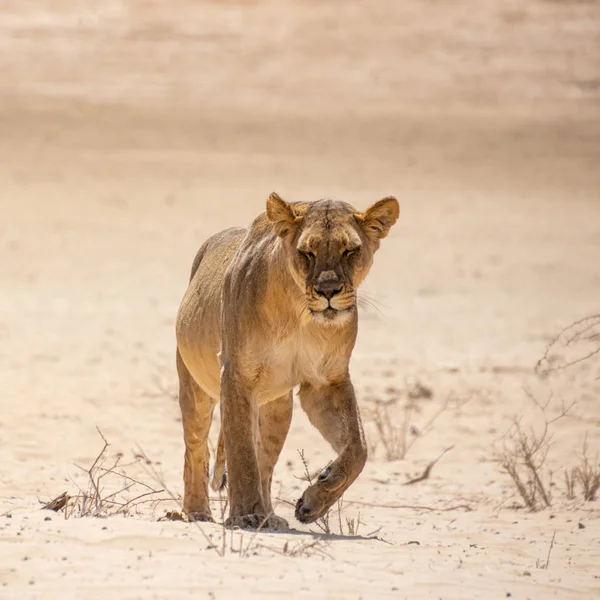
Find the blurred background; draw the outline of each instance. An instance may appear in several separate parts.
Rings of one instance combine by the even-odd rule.
[[[355,358],[358,386],[390,370],[394,377],[445,370],[463,377],[531,369],[550,338],[569,322],[599,309],[600,284],[600,5],[597,1],[508,0],[501,2],[424,0],[339,2],[138,0],[3,0],[0,10],[0,358],[3,367],[2,398],[13,417],[0,423],[0,436],[19,432],[7,452],[13,458],[43,461],[49,449],[70,462],[74,449],[64,446],[64,436],[101,426],[113,438],[163,435],[171,441],[178,470],[180,437],[176,406],[156,393],[158,379],[174,390],[174,318],[196,250],[206,237],[222,228],[250,223],[273,189],[289,201],[336,197],[363,208],[386,194],[396,194],[403,208],[400,221],[381,249],[364,290],[376,306],[364,312]],[[38,450],[44,419],[60,420],[60,429]],[[135,421],[150,404],[156,422]]]

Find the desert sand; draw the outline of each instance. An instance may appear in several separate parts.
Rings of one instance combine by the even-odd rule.
[[[551,341],[566,325],[600,311],[600,4],[592,1],[434,2],[200,2],[4,0],[0,13],[0,599],[342,598],[484,599],[600,598],[600,503],[583,499],[579,485],[569,499],[563,473],[580,463],[584,438],[592,462],[600,449],[600,373],[598,356],[541,378],[534,368]],[[174,320],[196,249],[210,234],[229,226],[249,224],[273,189],[289,201],[336,197],[363,208],[388,193],[398,196],[402,216],[380,249],[366,284],[352,372],[372,453],[362,474],[330,516],[330,535],[293,520],[293,504],[304,488],[301,450],[312,472],[324,467],[333,454],[296,405],[292,428],[274,475],[280,513],[296,530],[288,534],[224,533],[221,526],[161,520],[182,495],[183,446],[174,362]],[[542,473],[551,505],[529,511],[498,459],[510,444],[513,419],[538,432],[574,402],[567,415],[551,424],[552,440]],[[79,515],[88,470],[104,446],[98,428],[109,443],[102,463],[106,468],[122,454],[120,472],[140,482],[112,499],[122,502],[161,488],[121,510],[108,496],[132,481],[115,474],[103,478],[100,518]],[[404,459],[388,460],[374,422],[374,408],[386,401],[394,434],[412,444]],[[67,513],[39,509],[64,491],[74,497]],[[403,486],[449,447],[424,481]],[[220,521],[222,501],[215,494],[214,513]]]

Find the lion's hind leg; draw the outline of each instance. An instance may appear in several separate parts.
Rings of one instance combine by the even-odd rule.
[[[189,520],[204,521],[212,521],[208,489],[209,471],[209,458],[208,435],[216,402],[200,388],[187,369],[178,350],[176,362],[179,379],[179,400],[181,411],[185,446],[184,469],[184,493],[183,508]]]
[[[219,434],[215,462],[211,476],[211,488],[216,492],[221,492],[226,488],[227,482],[227,478],[226,463],[223,430],[221,426]]]

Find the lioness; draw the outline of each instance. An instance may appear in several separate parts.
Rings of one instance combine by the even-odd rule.
[[[399,203],[391,196],[377,202],[363,213],[346,203],[328,199],[313,202],[287,203],[274,193],[267,200],[266,212],[259,215],[248,228],[232,228],[210,237],[198,251],[192,267],[191,280],[180,307],[177,320],[177,364],[185,447],[184,474],[184,509],[190,520],[212,520],[208,491],[209,465],[208,435],[214,407],[220,399],[222,422],[219,453],[225,452],[230,513],[225,525],[246,528],[288,529],[287,521],[272,514],[271,487],[273,470],[290,427],[292,412],[292,389],[298,385],[300,402],[309,419],[339,455],[297,501],[295,517],[306,524],[322,516],[361,473],[368,456],[358,409],[348,367],[357,334],[356,290],[370,269],[375,251],[399,216]]]

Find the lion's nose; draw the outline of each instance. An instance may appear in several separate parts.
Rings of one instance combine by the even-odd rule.
[[[315,290],[318,294],[330,299],[342,290],[343,284],[334,272],[330,271],[322,274],[318,279],[314,287]]]

